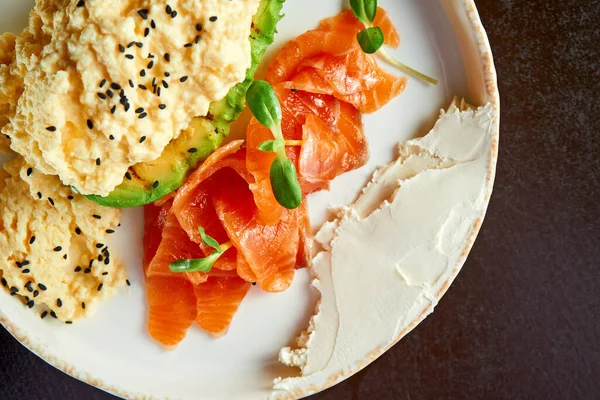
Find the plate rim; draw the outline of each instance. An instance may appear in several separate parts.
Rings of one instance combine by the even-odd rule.
[[[474,0],[442,0],[443,3],[461,3],[469,20],[471,30],[474,36],[477,47],[479,59],[482,65],[485,90],[495,114],[492,126],[492,145],[488,170],[486,193],[486,206],[480,218],[477,219],[472,227],[471,232],[460,258],[446,281],[442,283],[441,288],[436,295],[437,301],[443,297],[461,270],[470,252],[484,220],[490,200],[495,179],[499,147],[500,125],[500,98],[497,80],[497,75],[489,40]],[[131,392],[126,389],[108,384],[76,366],[62,360],[43,345],[36,343],[28,336],[26,331],[10,321],[0,308],[0,324],[25,348],[50,365],[73,378],[111,394],[122,398],[133,399],[161,399],[149,394]],[[334,374],[327,379],[324,385],[317,387],[310,387],[291,392],[279,392],[273,393],[272,399],[282,400],[303,398],[320,392],[330,388],[355,374],[373,362],[401,340],[406,335],[422,322],[429,314],[429,305],[387,346],[381,347],[368,354],[352,367]]]

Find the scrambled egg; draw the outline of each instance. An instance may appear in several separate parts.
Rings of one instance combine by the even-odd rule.
[[[232,86],[243,80],[251,61],[249,37],[252,17],[258,8],[259,0],[175,0],[151,2],[144,0],[113,1],[103,0],[72,1],[62,0],[37,0],[28,27],[20,36],[4,35],[0,41],[0,63],[7,64],[0,67],[0,126],[3,138],[0,147],[6,147],[6,136],[10,137],[10,147],[44,174],[58,175],[64,184],[76,187],[83,194],[107,195],[120,184],[129,166],[157,159],[168,143],[187,127],[192,117],[206,115],[211,102],[222,99]]]
[[[118,227],[120,210],[102,207],[75,193],[68,187],[61,184],[58,177],[46,175],[30,167],[21,156],[5,164],[0,176],[0,266],[2,285],[11,292],[22,297],[30,308],[43,304],[46,312],[64,321],[70,321],[90,315],[98,302],[114,293],[117,287],[127,284],[125,270],[114,258],[105,243],[107,238]]]

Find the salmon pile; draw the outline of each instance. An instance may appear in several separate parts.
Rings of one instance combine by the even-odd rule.
[[[270,130],[253,119],[248,126],[246,140],[231,142],[213,153],[187,180],[174,196],[145,207],[144,266],[149,313],[148,327],[150,336],[168,348],[177,345],[194,322],[208,333],[217,337],[226,333],[239,306],[253,283],[268,293],[283,291],[291,285],[296,269],[306,266],[311,255],[310,247],[311,239],[306,203],[294,210],[285,209],[276,202],[270,182],[270,167],[276,155],[258,150],[260,144],[274,138]],[[373,56],[363,53],[356,39],[357,33],[364,28],[350,10],[321,22],[317,29],[306,32],[286,45],[268,68],[266,80],[273,85],[282,108],[282,129],[284,138],[297,144],[286,147],[287,157],[295,163],[304,196],[319,190],[327,190],[333,178],[364,165],[369,158],[368,144],[363,129],[362,114],[377,111],[405,89],[407,78],[398,78],[382,70]],[[197,259],[209,256],[213,250],[203,242],[198,227],[220,243],[230,242],[233,246],[223,253],[210,272],[174,273],[169,268],[170,263],[184,259]],[[383,8],[378,10],[374,24],[383,30],[388,45],[396,48],[401,40]]]

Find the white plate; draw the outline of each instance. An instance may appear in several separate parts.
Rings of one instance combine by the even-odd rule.
[[[112,244],[126,263],[133,286],[107,302],[92,319],[69,325],[41,319],[4,291],[0,291],[0,322],[23,344],[52,365],[76,378],[120,396],[129,398],[236,399],[261,399],[270,396],[273,378],[295,374],[295,370],[282,367],[277,361],[278,349],[289,344],[306,326],[316,301],[309,288],[308,271],[299,271],[291,289],[281,294],[267,294],[254,287],[241,306],[226,337],[216,340],[196,328],[191,328],[186,339],[174,351],[165,351],[146,334],[146,311],[141,264],[142,210],[125,211],[122,229]],[[470,104],[480,105],[491,101],[499,114],[499,104],[495,72],[488,41],[472,0],[381,0],[380,5],[387,9],[400,32],[402,43],[396,54],[400,59],[441,80],[436,88],[411,80],[406,91],[382,110],[365,118],[372,156],[367,166],[338,178],[329,191],[313,195],[309,200],[313,226],[318,227],[328,214],[328,207],[350,203],[370,177],[375,167],[393,160],[396,143],[427,132],[437,117],[438,110],[448,105],[453,95],[464,96]],[[316,26],[319,19],[337,14],[346,3],[338,0],[287,0],[284,11],[287,15],[279,25],[279,33],[271,54],[288,40]],[[17,31],[24,26],[33,0],[0,0],[0,29]],[[495,173],[491,170],[490,186]]]

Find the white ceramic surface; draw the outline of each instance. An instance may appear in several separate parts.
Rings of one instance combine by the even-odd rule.
[[[102,306],[94,318],[70,326],[48,319],[43,320],[5,292],[0,290],[0,321],[18,340],[49,363],[79,379],[121,396],[131,398],[224,399],[261,399],[270,396],[273,378],[297,374],[296,370],[283,367],[277,361],[278,349],[289,344],[305,327],[317,300],[310,290],[308,270],[299,271],[291,289],[281,294],[267,294],[254,287],[241,306],[226,337],[216,340],[194,327],[176,350],[166,351],[153,341],[145,331],[146,313],[141,265],[142,210],[125,211],[122,225],[111,246],[127,265],[132,285]],[[371,159],[367,166],[336,179],[330,191],[312,195],[309,200],[311,219],[314,227],[318,227],[329,215],[329,208],[350,203],[368,180],[376,167],[394,159],[396,143],[427,132],[437,118],[439,109],[448,105],[454,95],[465,97],[470,104],[481,105],[490,101],[500,113],[495,73],[488,43],[472,0],[381,0],[380,5],[387,9],[400,32],[402,44],[395,53],[400,59],[441,80],[436,88],[411,79],[405,92],[376,114],[365,116],[366,130],[371,148]],[[288,40],[315,26],[321,18],[337,14],[347,3],[337,0],[287,0],[275,45],[270,49],[271,56]],[[33,0],[0,0],[0,30],[18,32],[24,25]],[[493,183],[495,165],[491,165],[489,185]]]

